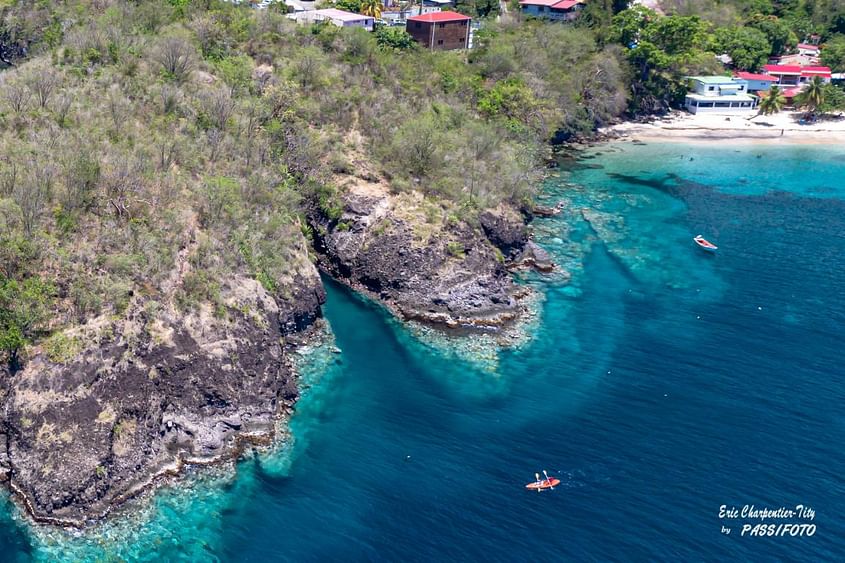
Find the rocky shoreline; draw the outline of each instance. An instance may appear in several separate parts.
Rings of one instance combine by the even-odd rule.
[[[123,315],[97,317],[60,334],[65,349],[61,354],[35,346],[21,372],[5,374],[0,392],[0,477],[35,522],[80,528],[107,517],[117,506],[181,472],[186,465],[205,465],[238,458],[247,446],[272,444],[278,424],[290,415],[298,395],[296,372],[290,353],[322,333],[321,307],[326,297],[317,267],[342,283],[384,304],[397,318],[443,329],[498,331],[513,327],[527,310],[532,290],[514,282],[511,271],[526,267],[548,272],[555,268],[546,253],[531,241],[527,223],[531,215],[506,205],[481,213],[475,227],[464,221],[429,222],[423,218],[425,202],[413,194],[395,194],[349,189],[342,196],[343,213],[332,220],[316,208],[308,215],[317,265],[303,259],[292,276],[281,281],[275,295],[249,276],[236,275],[223,286],[217,310],[207,303],[185,312],[176,307],[171,296],[185,273],[189,248],[184,249],[171,279],[156,298],[136,295]]]
[[[480,227],[474,228],[462,221],[435,223],[429,232],[420,235],[420,220],[415,213],[427,204],[421,198],[351,189],[342,196],[342,214],[333,220],[315,208],[309,215],[319,267],[340,282],[384,304],[397,318],[452,329],[458,328],[497,329],[515,322],[525,310],[524,300],[532,290],[514,283],[510,271],[520,267],[529,267],[548,272],[554,267],[546,253],[530,240],[525,217],[517,209],[503,205],[479,215]]]
[[[150,300],[137,299],[122,319],[97,318],[63,335],[73,350],[66,358],[58,358],[38,349],[19,373],[3,378],[0,470],[11,491],[36,522],[80,528],[109,514],[114,508],[170,475],[178,475],[185,464],[208,464],[238,457],[246,445],[271,443],[278,420],[289,416],[298,394],[290,352],[318,333],[324,292],[315,268],[309,264],[310,270],[294,277],[290,296],[273,296],[254,279],[236,278],[222,291],[227,313],[223,318],[204,306],[187,314],[166,310],[151,312]]]

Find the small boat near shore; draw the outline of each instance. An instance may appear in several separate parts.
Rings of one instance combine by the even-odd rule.
[[[715,252],[718,248],[716,245],[707,240],[700,234],[695,236],[693,240],[698,246],[707,251],[711,252]]]
[[[526,489],[539,491],[548,490],[554,489],[554,487],[560,484],[560,480],[553,477],[549,477],[545,469],[543,472],[545,479],[540,479],[539,473],[535,473],[535,481],[525,485]]]

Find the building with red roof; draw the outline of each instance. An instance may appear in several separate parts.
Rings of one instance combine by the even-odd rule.
[[[571,21],[577,18],[584,5],[584,0],[519,0],[523,15],[553,20],[562,21]]]
[[[406,30],[418,43],[432,50],[442,50],[463,49],[468,47],[469,39],[471,18],[460,13],[447,11],[440,11],[423,14],[407,18]]]
[[[791,86],[799,86],[808,82],[818,76],[825,82],[830,82],[831,78],[831,71],[829,67],[821,66],[779,65],[772,65],[770,64],[763,67],[764,73],[777,79],[778,85]]]

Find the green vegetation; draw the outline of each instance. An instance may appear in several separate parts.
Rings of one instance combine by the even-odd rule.
[[[520,204],[531,198],[547,144],[587,135],[625,113],[658,113],[683,99],[686,75],[727,72],[714,56],[729,53],[738,68],[757,69],[769,55],[786,52],[815,32],[826,45],[823,59],[840,71],[845,59],[845,8],[834,2],[721,0],[663,2],[668,16],[615,0],[592,0],[576,25],[524,20],[512,9],[496,23],[499,1],[458,1],[457,10],[486,19],[471,52],[432,52],[418,47],[403,29],[381,27],[374,33],[328,25],[298,26],[276,10],[255,10],[219,0],[69,0],[62,2],[5,2],[0,9],[0,59],[8,68],[0,72],[0,348],[3,361],[17,367],[29,344],[98,315],[121,315],[137,299],[174,299],[185,311],[204,303],[225,315],[221,294],[234,274],[250,275],[273,292],[308,258],[305,237],[315,235],[301,217],[316,208],[343,230],[342,190],[350,174],[383,181],[395,192],[414,190],[442,207],[449,222],[476,220],[479,211],[506,202]],[[825,86],[807,102],[816,112],[842,106],[842,91]],[[337,0],[338,8],[378,14],[379,0]],[[68,356],[61,338],[50,341],[58,358]],[[782,98],[776,95],[764,108],[775,112]]]
[[[825,100],[824,83],[820,77],[814,77],[800,95],[799,105],[805,107],[810,113],[814,113],[821,107]]]
[[[773,85],[761,100],[758,106],[758,114],[763,115],[770,115],[780,111],[786,102],[786,99],[777,85]]]
[[[407,50],[416,48],[418,44],[404,28],[396,27],[381,26],[376,29],[374,34],[378,45],[383,48],[390,48],[398,50]]]

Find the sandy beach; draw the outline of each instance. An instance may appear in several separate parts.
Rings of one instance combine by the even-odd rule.
[[[702,142],[712,140],[728,140],[734,142],[799,144],[832,144],[845,143],[845,118],[831,118],[812,124],[802,125],[797,121],[804,113],[799,111],[784,111],[769,116],[759,115],[754,112],[732,115],[692,114],[682,111],[675,111],[667,116],[648,123],[628,122],[604,128],[602,132],[609,135],[632,140]]]

